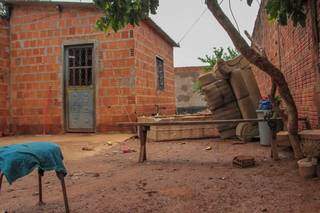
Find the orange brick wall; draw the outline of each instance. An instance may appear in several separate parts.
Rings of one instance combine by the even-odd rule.
[[[298,110],[300,116],[307,116],[311,121],[313,127],[316,127],[318,123],[318,115],[314,98],[315,88],[317,80],[316,62],[314,59],[315,53],[314,51],[315,45],[313,41],[311,16],[309,7],[308,12],[307,26],[304,28],[300,27],[294,28],[291,23],[287,26],[280,26],[267,20],[267,16],[264,9],[261,9],[257,18],[253,37],[254,41],[264,48],[268,57],[271,62],[280,67],[284,74],[294,97]],[[270,93],[271,83],[270,78],[255,67],[254,70],[262,95],[265,96]]]
[[[94,7],[65,6],[60,13],[54,5],[37,4],[30,6],[15,6],[11,19],[11,69],[12,89],[11,93],[12,107],[12,131],[18,133],[58,133],[64,131],[63,86],[63,44],[95,43],[96,65],[95,69],[96,77],[96,122],[97,132],[120,130],[114,123],[122,121],[134,121],[136,117],[136,104],[140,107],[148,107],[140,101],[143,96],[139,91],[140,87],[136,87],[142,79],[148,69],[142,70],[137,66],[139,59],[132,54],[135,50],[135,46],[141,43],[137,39],[145,39],[138,34],[129,31],[151,31],[148,27],[143,24],[137,29],[129,26],[120,32],[107,34],[95,29],[95,23],[100,14]],[[153,34],[149,36],[158,42],[161,48],[157,49],[152,48],[147,54],[150,60],[157,50],[166,57],[169,81],[167,89],[170,90],[171,80],[173,86],[173,78],[172,49],[160,38]],[[171,91],[158,96],[151,94],[149,101],[158,102],[153,97],[159,97],[161,103],[168,103],[170,94],[174,100],[174,95]],[[148,91],[152,92],[152,84]]]
[[[173,47],[168,43],[163,41],[152,28],[145,23],[143,23],[135,30],[135,51],[136,59],[135,63],[136,67],[136,111],[138,116],[156,114],[156,105],[159,105],[160,109],[160,114],[175,114],[176,109],[175,100],[175,96],[173,58]],[[164,91],[157,91],[157,84],[156,79],[157,75],[156,68],[156,56],[158,56],[164,60],[165,82],[165,87]]]
[[[4,134],[8,134],[8,130],[9,108],[9,98],[8,100],[9,92],[9,60],[9,27],[8,22],[0,18],[0,137]]]

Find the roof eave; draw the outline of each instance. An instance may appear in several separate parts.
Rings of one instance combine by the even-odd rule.
[[[38,4],[36,3],[47,4],[51,4],[68,5],[82,5],[86,6],[90,5],[94,5],[93,2],[79,2],[63,1],[59,1],[41,0],[0,0],[0,2],[2,2],[14,5],[32,4]]]
[[[174,47],[180,47],[180,45],[171,38],[161,27],[150,18],[148,18],[145,20],[147,24],[153,28],[157,33],[162,34],[160,35],[166,39],[164,40],[166,40]]]

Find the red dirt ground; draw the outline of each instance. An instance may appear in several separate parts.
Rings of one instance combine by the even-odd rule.
[[[311,213],[320,211],[320,183],[319,178],[305,180],[299,177],[297,167],[289,152],[281,152],[282,160],[274,163],[270,158],[270,148],[259,146],[256,142],[242,145],[233,145],[231,141],[220,141],[211,139],[201,140],[154,143],[148,143],[148,162],[141,164],[137,164],[138,152],[124,154],[121,150],[129,148],[138,150],[138,142],[135,138],[126,142],[118,143],[111,146],[105,144],[99,151],[82,151],[82,144],[78,143],[78,152],[83,153],[84,157],[72,158],[72,152],[65,152],[66,158],[66,163],[69,173],[66,179],[71,212],[167,212],[171,213],[206,212],[303,212]],[[37,207],[37,177],[35,172],[10,186],[5,182],[0,197],[0,210],[6,210],[10,212],[63,212],[64,208],[60,188],[58,181],[53,173],[46,174],[44,178],[44,198],[46,205],[42,207]],[[258,165],[253,168],[244,169],[234,168],[231,163],[234,156],[240,155],[254,155]],[[0,139],[0,145],[5,144],[13,138]],[[73,143],[69,137],[68,142],[63,145],[64,150]],[[205,150],[206,146],[211,146],[212,150]],[[89,156],[87,152],[95,153]],[[99,136],[102,140],[105,136]],[[85,138],[90,141],[90,137]]]

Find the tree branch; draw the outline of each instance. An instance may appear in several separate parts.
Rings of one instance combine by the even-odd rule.
[[[246,41],[237,30],[229,19],[222,10],[220,6],[217,1],[218,0],[206,0],[206,3],[209,9],[214,16],[220,24],[225,30],[228,34],[236,48],[244,57],[259,68],[263,70],[268,74],[273,78],[274,75],[282,75],[282,72],[278,73],[278,72],[273,70],[277,69],[273,64],[268,61],[268,59],[262,56],[257,52],[249,46],[249,45]],[[268,70],[264,70],[267,66]],[[278,82],[276,83],[280,83],[282,82]]]
[[[258,52],[261,56],[266,57],[266,54],[264,48],[263,48],[258,44],[255,42],[254,41],[251,36],[248,32],[248,31],[245,30],[244,32],[247,37],[251,42],[252,49],[253,47],[254,49],[254,50]]]

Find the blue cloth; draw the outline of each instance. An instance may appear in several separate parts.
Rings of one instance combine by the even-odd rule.
[[[36,142],[32,143],[18,144],[0,147],[0,169],[5,176],[10,185],[16,180],[25,176],[32,172],[36,167],[45,171],[55,170],[57,172],[63,172],[66,176],[66,171],[65,167],[63,163],[63,156],[59,145],[53,143],[47,142]]]

